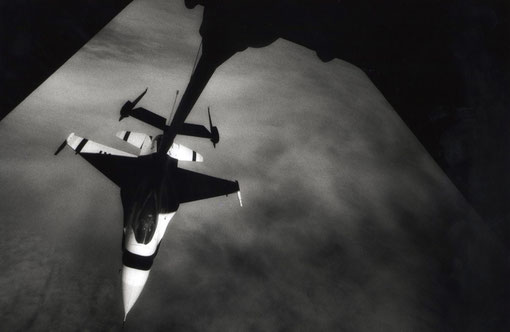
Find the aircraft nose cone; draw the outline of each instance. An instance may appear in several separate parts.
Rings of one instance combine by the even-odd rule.
[[[147,271],[131,268],[124,265],[122,271],[122,286],[124,309],[124,321],[126,318],[128,313],[131,309],[137,300],[147,280],[150,271]]]

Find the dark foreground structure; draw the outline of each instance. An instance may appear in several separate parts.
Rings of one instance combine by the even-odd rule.
[[[0,5],[0,94],[0,121],[51,75],[123,9],[133,0],[49,1],[23,0],[21,1],[3,1]]]
[[[510,239],[510,208],[507,203],[510,197],[509,155],[510,132],[508,128],[510,123],[510,45],[509,4],[504,1],[478,1],[474,0],[454,1],[417,0],[408,1],[392,0],[383,2],[371,0],[322,1],[210,0],[194,1],[186,0],[187,8],[203,5],[204,11],[200,33],[203,38],[203,53],[177,112],[185,118],[216,68],[233,55],[250,47],[262,47],[270,44],[280,37],[314,50],[323,62],[337,58],[349,62],[361,68],[374,83],[432,156],[475,209],[506,244]]]

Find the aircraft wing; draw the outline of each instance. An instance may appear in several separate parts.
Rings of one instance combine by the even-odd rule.
[[[25,0],[23,1],[2,1],[0,12],[0,20],[2,24],[2,29],[0,35],[1,54],[0,69],[0,121],[4,117],[96,34],[133,0],[99,0],[73,1],[55,0],[51,1]]]
[[[207,138],[211,138],[212,136],[205,126],[201,125],[186,123],[184,123],[178,131],[178,135],[183,135],[196,137]]]
[[[136,170],[139,164],[139,160],[136,156],[89,140],[75,135],[73,133],[69,135],[66,141],[68,145],[86,160],[118,186],[121,187],[135,177]]]
[[[128,112],[129,116],[130,116],[148,124],[164,131],[166,128],[166,120],[165,118],[142,107],[138,107]],[[205,126],[196,124],[184,123],[176,134],[198,137],[207,138],[211,138],[212,136]]]
[[[165,118],[146,109],[142,107],[139,107],[134,109],[129,112],[129,116],[131,116],[139,120],[148,124],[161,130],[165,130],[166,124],[166,120]]]
[[[231,194],[239,191],[239,185],[237,181],[230,181],[198,173],[183,169],[177,168],[175,177],[171,177],[174,181],[175,191],[180,203],[184,203],[219,196]]]
[[[118,186],[121,187],[130,182],[134,178],[136,177],[136,169],[139,164],[137,158],[134,158],[122,156],[109,155],[93,153],[80,153],[80,155],[102,173]]]

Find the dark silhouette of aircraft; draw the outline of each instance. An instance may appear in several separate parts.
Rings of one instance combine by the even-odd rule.
[[[154,138],[145,134],[126,131],[117,132],[117,137],[138,148],[140,152],[138,156],[93,142],[72,133],[54,153],[57,154],[68,145],[118,186],[120,191],[124,214],[124,225],[122,245],[123,255],[122,281],[125,318],[138,298],[147,280],[149,273],[163,236],[170,221],[175,214],[180,204],[212,197],[226,195],[237,192],[241,204],[241,199],[238,182],[226,180],[186,170],[178,167],[178,161],[203,162],[202,156],[190,149],[173,141],[177,134],[211,138],[218,137],[210,134],[204,126],[183,123],[178,131],[172,125],[167,126],[164,118],[140,107],[134,108],[147,91],[146,89],[134,102],[128,101],[121,110],[121,119],[127,116],[132,116],[164,131]]]
[[[119,121],[130,116],[135,118],[152,126],[160,129],[164,131],[169,129],[166,122],[167,122],[165,118],[142,107],[135,108],[136,105],[146,93],[147,89],[132,102],[128,100],[121,108]],[[205,126],[188,123],[183,123],[179,129],[177,134],[205,138],[209,138],[215,147],[219,140],[219,132],[217,127],[213,126],[209,108],[208,106],[209,130]]]
[[[501,0],[478,1],[396,0],[383,1],[373,0],[305,0],[301,1],[283,0],[184,0],[188,9],[200,5],[204,8],[200,33],[202,37],[202,53],[173,120],[182,122],[189,112],[216,68],[236,53],[251,47],[262,47],[270,44],[280,37],[314,50],[323,62],[336,58],[347,61],[361,68],[374,83],[436,161],[475,209],[506,243],[510,243],[510,205],[506,203],[510,198],[510,155],[508,151],[510,140],[510,96],[510,47],[509,2]]]
[[[98,0],[76,1],[53,0],[51,1],[23,0],[21,1],[3,1],[0,5],[0,19],[1,25],[0,36],[0,121],[62,65],[113,18],[133,0]]]

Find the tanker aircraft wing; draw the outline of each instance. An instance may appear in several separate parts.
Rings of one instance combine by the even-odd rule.
[[[0,68],[0,121],[51,75],[96,34],[111,20],[125,8],[133,0],[101,0],[71,1],[57,0],[49,1],[26,0],[22,1],[2,1],[0,13],[0,19],[3,28],[0,34],[0,45],[2,45]]]

